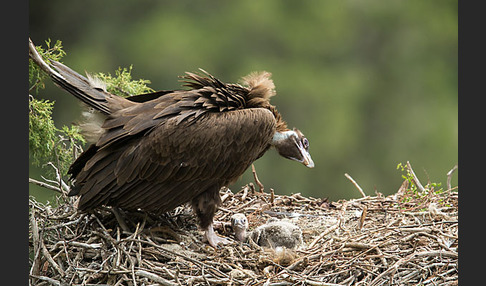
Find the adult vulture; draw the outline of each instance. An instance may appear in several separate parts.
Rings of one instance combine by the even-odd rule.
[[[219,190],[237,180],[252,163],[263,155],[269,148],[274,147],[283,157],[300,162],[311,169],[314,165],[308,150],[309,142],[298,129],[290,130],[275,107],[268,102],[275,93],[275,86],[268,72],[253,73],[243,78],[240,84],[225,84],[203,70],[199,74],[187,73],[184,77],[186,90],[162,91],[125,98],[107,92],[103,84],[89,76],[84,77],[59,62],[53,61],[48,64],[41,59],[30,41],[30,56],[45,71],[49,74],[54,83],[106,117],[101,125],[86,124],[95,141],[78,157],[69,170],[72,180],[70,195],[80,195],[78,208],[82,211],[88,211],[104,204],[129,210],[139,209],[154,213],[167,212],[182,204],[190,202],[208,241],[213,247],[229,241],[216,235],[213,229],[213,218],[218,206],[221,202]]]

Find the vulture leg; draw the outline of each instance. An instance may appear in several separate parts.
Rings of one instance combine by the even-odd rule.
[[[220,244],[227,244],[231,242],[227,239],[219,236],[214,232],[213,223],[213,219],[216,211],[218,207],[221,203],[221,199],[219,193],[219,188],[216,186],[212,186],[206,191],[202,193],[196,197],[192,200],[192,207],[194,211],[198,217],[200,226],[205,232],[205,236],[207,240],[210,245],[216,248]]]
[[[205,233],[206,239],[207,239],[209,244],[215,248],[219,247],[218,246],[218,244],[227,244],[231,242],[227,239],[223,237],[219,236],[215,233],[213,228],[213,224],[212,223],[205,229]]]

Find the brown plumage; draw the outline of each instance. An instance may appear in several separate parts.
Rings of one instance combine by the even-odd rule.
[[[68,170],[74,180],[70,195],[80,195],[79,210],[88,211],[102,205],[106,205],[129,209],[140,209],[155,213],[167,212],[182,204],[190,202],[211,245],[227,242],[215,235],[212,226],[213,217],[220,202],[219,189],[237,180],[251,164],[273,146],[285,157],[304,163],[307,167],[314,167],[308,151],[308,141],[299,130],[289,130],[275,107],[268,101],[275,93],[275,88],[268,72],[255,73],[243,78],[241,84],[225,84],[203,70],[201,74],[188,73],[183,77],[187,90],[163,91],[124,98],[106,92],[104,88],[90,78],[86,78],[57,62],[52,62],[44,68],[55,83],[91,107],[105,115],[106,119],[95,137],[97,141],[81,154]]]

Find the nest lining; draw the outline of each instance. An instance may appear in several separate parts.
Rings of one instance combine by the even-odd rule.
[[[215,250],[203,241],[202,231],[198,229],[196,220],[188,206],[181,206],[166,215],[157,216],[140,212],[129,213],[106,207],[89,214],[76,212],[75,199],[61,195],[57,197],[57,206],[44,205],[30,197],[29,249],[30,253],[30,280],[32,285],[271,285],[290,285],[306,283],[312,285],[441,285],[456,285],[458,281],[458,192],[449,190],[440,194],[423,197],[412,196],[402,190],[390,196],[377,195],[355,199],[330,202],[325,199],[308,198],[296,193],[291,196],[257,192],[251,183],[234,193],[228,189],[221,191],[223,203],[215,217],[220,235],[233,237],[229,222],[232,214],[242,212],[247,216],[251,231],[272,217],[288,218],[302,229],[304,246],[296,250],[263,248],[253,243],[234,243]]]

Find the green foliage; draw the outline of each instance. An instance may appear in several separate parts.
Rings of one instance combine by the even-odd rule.
[[[29,155],[31,162],[34,166],[42,166],[48,162],[52,162],[58,169],[62,175],[65,175],[70,164],[74,159],[80,149],[80,144],[84,144],[85,141],[80,134],[78,128],[74,126],[70,127],[64,126],[60,129],[56,127],[52,118],[52,111],[54,107],[54,101],[42,99],[38,99],[29,94]],[[46,48],[36,46],[37,50],[46,63],[51,60],[60,61],[65,54],[66,54],[62,47],[62,42],[58,39],[55,44],[51,47],[51,39],[45,40]],[[44,81],[48,75],[43,71],[29,58],[29,92],[33,91],[37,94],[39,90],[45,88]],[[49,174],[53,169],[49,169]]]
[[[55,139],[57,130],[51,117],[52,115],[52,110],[54,103],[47,100],[38,100],[30,96],[29,101],[29,149],[32,163],[39,166],[45,159],[50,157],[53,151],[55,143]]]
[[[80,145],[86,142],[79,132],[79,129],[75,126],[68,127],[64,126],[60,129],[56,128],[52,116],[52,110],[54,106],[54,102],[42,99],[38,100],[31,96],[29,100],[29,156],[32,164],[36,166],[41,166],[49,162],[53,162],[57,167],[62,175],[65,175],[70,164],[76,157],[80,150]]]
[[[146,93],[155,91],[146,85],[152,83],[148,80],[141,79],[137,80],[132,80],[131,74],[133,66],[130,65],[129,69],[119,67],[115,72],[114,78],[110,73],[106,74],[102,73],[98,73],[96,76],[104,82],[106,83],[106,87],[108,92],[124,97],[134,95]]]
[[[425,210],[428,204],[432,201],[436,203],[440,206],[450,206],[444,199],[447,195],[443,188],[441,188],[441,183],[434,183],[429,181],[424,187],[423,185],[424,190],[422,191],[418,188],[411,171],[407,168],[406,164],[399,163],[397,166],[397,170],[400,170],[402,173],[401,177],[404,179],[401,190],[402,192],[400,201],[406,205],[406,203],[413,202],[417,205],[421,206],[419,210]]]
[[[409,187],[406,190],[406,191],[414,194],[417,195],[418,191],[418,189],[414,181],[413,176],[406,166],[406,164],[399,163],[397,166],[397,170],[400,169],[402,173],[401,178],[402,177],[407,183],[405,184]],[[405,173],[404,175],[403,173],[404,171]]]

